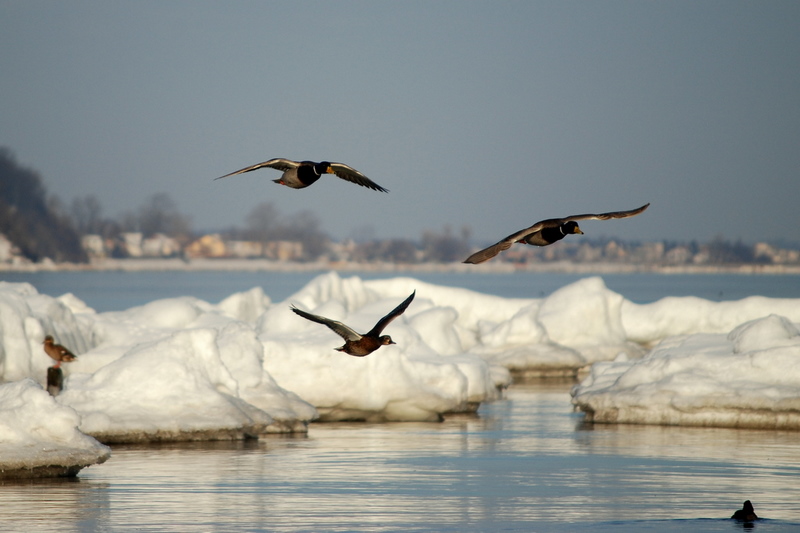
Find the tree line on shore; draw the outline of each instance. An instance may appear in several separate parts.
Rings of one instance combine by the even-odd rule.
[[[56,262],[88,262],[88,257],[81,240],[84,236],[97,235],[105,242],[116,243],[111,250],[110,256],[126,257],[123,234],[136,232],[146,237],[158,234],[174,238],[181,249],[200,236],[193,231],[191,217],[180,212],[168,193],[155,193],[137,208],[115,217],[106,216],[99,200],[93,195],[74,198],[68,206],[55,196],[48,194],[38,172],[19,166],[9,149],[0,147],[0,232],[17,250],[19,255],[35,263],[47,257]],[[765,248],[746,244],[741,241],[731,242],[719,237],[706,244],[669,242],[653,243],[622,243],[618,241],[585,239],[544,249],[518,246],[501,260],[521,262],[563,260],[582,261],[611,260],[624,257],[645,262],[674,258],[678,262],[690,262],[702,256],[702,263],[719,264],[765,262],[794,262],[790,253],[788,261],[778,261],[778,251],[766,253]],[[463,260],[472,250],[470,229],[465,227],[456,232],[446,226],[441,231],[425,230],[417,241],[403,238],[378,239],[368,235],[353,239],[346,248],[347,260],[359,262],[389,261],[398,263],[451,262]],[[332,255],[331,238],[323,231],[316,215],[308,211],[287,215],[281,213],[271,203],[265,202],[254,207],[245,217],[243,227],[232,227],[218,232],[223,239],[233,241],[270,242],[285,241],[302,243],[302,255],[296,259],[309,261]]]
[[[0,147],[0,233],[18,249],[21,256],[35,262],[48,258],[56,262],[87,262],[88,256],[82,244],[82,236],[97,235],[105,242],[118,243],[111,250],[111,256],[122,257],[126,256],[123,235],[127,233],[140,233],[145,237],[159,234],[172,237],[182,248],[199,236],[193,231],[191,217],[180,212],[168,193],[154,193],[137,208],[114,217],[105,215],[100,200],[94,195],[75,197],[68,206],[54,195],[49,195],[38,172],[19,165],[10,149]],[[311,211],[285,215],[271,203],[265,202],[256,206],[245,216],[244,227],[232,227],[217,232],[227,240],[263,242],[280,241],[302,242],[303,260],[315,260],[327,253],[331,239],[321,228],[321,222]],[[454,261],[469,250],[466,232],[456,237],[446,227],[443,232],[425,231],[420,242],[427,258],[437,261]],[[357,255],[364,260],[388,257],[404,260],[419,259],[417,245],[409,240],[395,239],[388,241],[364,243]]]

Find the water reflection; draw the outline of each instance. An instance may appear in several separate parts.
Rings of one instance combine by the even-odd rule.
[[[452,417],[440,424],[314,424],[307,436],[270,438],[258,441],[116,447],[110,461],[84,470],[76,482],[7,483],[1,487],[0,529],[77,532],[119,530],[160,531],[399,531],[529,530],[546,531],[677,531],[683,529],[734,531],[743,527],[725,519],[747,499],[752,499],[759,515],[775,519],[757,524],[759,531],[794,530],[800,521],[797,455],[800,448],[796,433],[717,429],[585,425],[569,404],[568,383],[513,385],[504,399],[482,407],[478,416]]]

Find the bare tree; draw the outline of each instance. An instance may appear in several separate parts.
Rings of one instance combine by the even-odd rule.
[[[78,231],[81,235],[90,234],[101,233],[102,221],[102,208],[100,203],[96,196],[92,195],[74,198],[71,205],[70,213]]]
[[[449,225],[445,225],[443,233],[439,233],[432,231],[424,231],[422,238],[422,248],[425,254],[425,259],[430,261],[443,262],[452,262],[462,260],[468,253],[470,249],[468,242],[469,235],[469,231],[462,227],[461,237],[454,236],[452,229]]]
[[[66,261],[85,262],[88,258],[81,247],[79,237],[69,218],[64,215],[61,204],[56,196],[48,196],[39,174],[32,170],[19,166],[10,150],[0,147],[0,231],[21,250],[22,255],[36,261],[48,257],[57,262]]]
[[[168,193],[155,193],[139,209],[138,214],[139,230],[146,236],[160,233],[180,239],[189,237],[191,232],[190,217],[179,213],[176,205]]]
[[[247,238],[255,241],[264,242],[276,239],[276,235],[278,231],[279,219],[279,213],[270,202],[262,202],[253,208],[245,218],[246,227],[245,234]]]
[[[249,239],[261,242],[278,241],[282,240],[299,242],[303,243],[303,254],[306,259],[312,259],[318,257],[327,250],[328,237],[320,229],[320,221],[311,211],[305,211],[287,216],[282,216],[270,202],[264,202],[254,207],[246,217],[246,228],[243,234]]]

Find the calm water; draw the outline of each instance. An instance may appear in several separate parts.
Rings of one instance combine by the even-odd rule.
[[[606,532],[741,531],[743,526],[726,519],[749,498],[760,515],[770,519],[756,523],[756,531],[800,531],[800,444],[797,433],[717,429],[585,425],[569,406],[568,382],[512,385],[505,399],[482,406],[475,418],[451,418],[440,424],[313,424],[307,437],[273,437],[254,442],[182,444],[141,447],[116,447],[109,462],[83,470],[75,482],[7,483],[0,487],[0,529],[32,532],[159,531],[579,531]]]
[[[503,400],[483,405],[475,417],[450,417],[442,424],[311,424],[308,436],[267,438],[255,442],[182,444],[115,448],[109,462],[83,470],[76,481],[7,482],[0,486],[0,531],[59,532],[154,531],[573,531],[610,532],[741,531],[744,527],[727,519],[747,498],[752,500],[759,515],[770,519],[756,523],[755,531],[800,531],[800,433],[719,429],[587,425],[571,410],[568,382],[513,384]],[[314,273],[169,272],[49,273],[2,275],[4,281],[29,281],[42,293],[59,295],[70,291],[99,311],[123,309],[163,297],[191,295],[213,302],[258,284],[274,300],[282,300],[314,278]],[[755,294],[800,298],[800,276],[603,275],[607,286],[636,302],[650,302],[667,295],[695,295],[714,300],[737,299]],[[582,275],[528,274],[414,274],[423,281],[467,288],[502,296],[542,297]],[[366,279],[396,276],[365,274]]]
[[[215,303],[234,293],[261,286],[273,301],[283,301],[321,273],[317,272],[223,272],[217,271],[183,272],[68,272],[0,273],[0,280],[12,282],[30,282],[40,293],[56,296],[71,292],[99,312],[121,310],[162,298],[190,295]],[[711,300],[735,300],[754,295],[782,298],[800,298],[800,275],[690,274],[673,275],[642,273],[638,274],[606,274],[601,276],[610,289],[637,303],[652,302],[666,296],[697,296]],[[380,279],[409,276],[434,284],[464,288],[505,297],[536,298],[547,296],[557,289],[587,276],[576,274],[538,273],[489,274],[453,273],[419,273],[407,274],[373,273],[341,273],[342,278],[357,275],[363,279]]]

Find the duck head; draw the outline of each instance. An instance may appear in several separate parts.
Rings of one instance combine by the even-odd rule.
[[[334,173],[329,162],[323,160],[322,162],[314,164],[313,168],[316,175],[321,175],[327,173]]]
[[[565,235],[570,234],[584,234],[577,223],[574,221],[570,221],[562,225],[562,231]]]
[[[396,344],[391,338],[389,335],[384,335],[378,338],[380,339],[381,345],[385,345]]]

